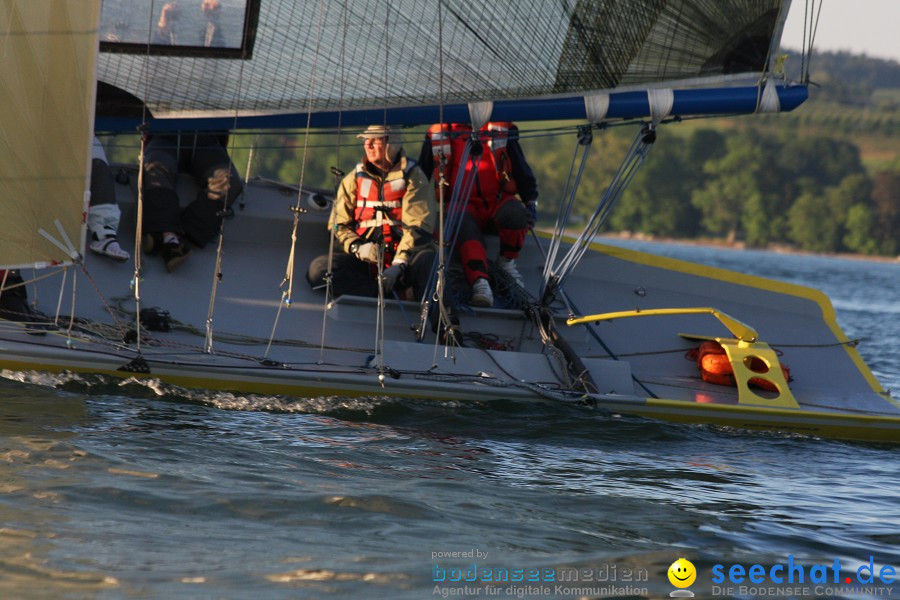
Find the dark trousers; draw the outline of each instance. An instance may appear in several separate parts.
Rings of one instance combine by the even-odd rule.
[[[223,212],[230,207],[243,189],[243,182],[218,136],[210,135],[187,135],[183,136],[152,136],[145,147],[144,168],[144,230],[149,233],[159,233],[169,231],[184,235],[192,242],[201,247],[211,240],[219,230]],[[176,188],[178,172],[185,172],[194,176],[201,188],[197,196],[184,210],[180,209]]]
[[[332,288],[335,298],[345,294],[372,297],[378,297],[377,273],[377,266],[362,261],[340,249],[336,249],[332,258]],[[434,262],[436,252],[431,248],[425,248],[417,252],[409,262],[402,278],[395,287],[398,291],[411,287],[416,301],[420,301],[425,292]],[[311,261],[306,277],[311,287],[324,289],[329,257],[326,253]]]
[[[116,204],[115,182],[109,165],[104,161],[95,157],[92,161],[90,189],[91,193],[90,202],[90,206],[95,206],[107,204]]]

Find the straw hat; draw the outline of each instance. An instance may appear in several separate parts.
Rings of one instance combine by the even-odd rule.
[[[374,138],[388,138],[388,142],[399,145],[403,143],[403,136],[400,129],[389,125],[370,125],[361,133],[357,135],[357,138],[365,139]]]

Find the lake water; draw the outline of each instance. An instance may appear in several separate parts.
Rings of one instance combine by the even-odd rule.
[[[874,569],[900,568],[900,448],[601,416],[585,408],[512,402],[446,404],[422,400],[248,397],[181,392],[156,386],[6,372],[0,382],[0,588],[3,598],[436,598],[467,589],[450,579],[505,572],[557,577],[555,582],[468,583],[469,598],[667,597],[673,589],[665,573],[679,556],[689,559],[700,574],[691,589],[700,597],[866,597],[871,593],[900,597],[900,584],[858,590],[842,582],[872,558]],[[885,387],[900,391],[900,264],[659,244],[614,242],[674,256],[821,288],[833,298],[839,321]],[[806,580],[769,591],[749,582],[713,586],[715,568],[785,565],[804,565]],[[827,570],[828,585],[810,582],[815,566]],[[561,572],[577,568],[580,582],[559,583]],[[835,561],[839,562],[838,584],[833,583]]]

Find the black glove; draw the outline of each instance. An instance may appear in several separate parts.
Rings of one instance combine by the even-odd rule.
[[[406,263],[400,262],[393,264],[382,272],[382,289],[386,294],[391,292],[402,277],[406,267]]]
[[[537,200],[532,200],[524,203],[527,210],[529,214],[528,225],[529,228],[533,228],[536,222],[537,216]]]

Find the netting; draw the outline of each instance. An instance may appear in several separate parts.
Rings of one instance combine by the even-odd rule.
[[[720,78],[737,73],[764,72],[773,39],[778,37],[783,19],[782,0],[582,0],[495,2],[442,1],[444,103],[452,103],[581,94],[588,91],[657,85],[673,81]],[[360,109],[440,104],[440,73],[438,40],[439,0],[376,0],[332,1],[266,0],[261,3],[255,41],[250,60],[115,53],[100,55],[98,78],[142,98],[157,117],[187,112],[259,114]],[[145,28],[144,39],[149,40],[163,1],[153,0],[150,19],[144,10],[125,29]],[[117,9],[130,0],[104,0],[104,20]],[[223,12],[243,9],[246,0],[222,0]],[[316,55],[316,28],[321,16],[323,25],[321,47]],[[315,78],[315,95],[309,103],[310,81]],[[226,31],[227,40],[235,33]]]

